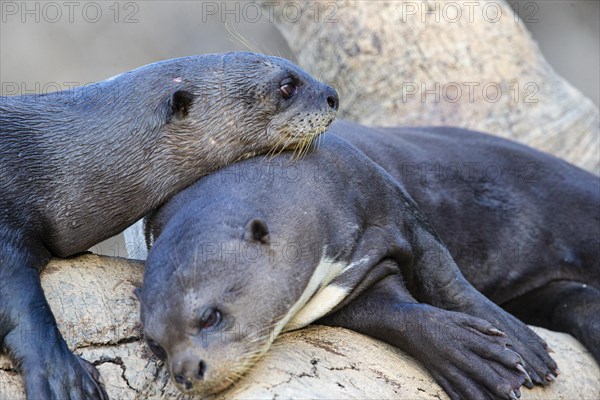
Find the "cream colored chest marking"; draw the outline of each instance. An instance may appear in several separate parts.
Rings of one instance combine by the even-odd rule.
[[[290,309],[284,318],[277,323],[275,330],[275,336],[282,331],[288,331],[298,329],[303,327],[323,316],[337,305],[347,296],[351,289],[336,285],[330,284],[335,278],[352,268],[356,264],[344,264],[339,262],[335,262],[327,258],[323,258],[315,270],[305,290],[300,298]]]
[[[303,327],[320,318],[330,311],[348,295],[350,289],[331,284],[318,291],[303,308],[300,309],[284,327],[284,331],[295,330]]]

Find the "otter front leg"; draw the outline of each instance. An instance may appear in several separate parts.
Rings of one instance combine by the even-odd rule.
[[[37,268],[43,266],[50,257],[45,251],[32,252],[14,245],[0,242],[0,345],[7,350],[14,364],[23,374],[27,399],[68,399],[72,400],[95,399],[107,399],[108,397],[102,386],[98,383],[99,373],[91,364],[70,352],[56,325],[55,320],[43,293]]]
[[[387,342],[407,352],[421,362],[452,399],[485,399],[494,398],[515,399],[520,397],[519,387],[529,379],[522,365],[521,357],[509,348],[510,342],[507,337],[496,329],[487,321],[460,313],[442,310],[428,305],[417,303],[403,286],[398,275],[388,277],[376,284],[340,310],[316,322],[324,325],[344,327]]]
[[[547,344],[526,325],[522,322],[502,309],[476,290],[463,276],[446,247],[430,228],[421,224],[413,223],[415,228],[410,235],[412,262],[402,264],[403,273],[407,278],[407,286],[419,301],[427,302],[437,307],[466,313],[487,320],[499,329],[507,334],[513,343],[515,351],[521,355],[525,362],[525,367],[534,383],[546,385],[555,379],[558,374],[557,363],[549,356]]]

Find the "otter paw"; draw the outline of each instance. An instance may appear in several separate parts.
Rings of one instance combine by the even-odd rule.
[[[515,399],[520,397],[520,387],[531,380],[524,368],[522,358],[510,348],[511,344],[506,335],[487,321],[456,312],[444,311],[442,315],[435,316],[428,318],[427,327],[419,333],[417,353],[422,353],[418,357],[435,379],[452,399],[486,399],[490,398]]]
[[[27,399],[96,400],[108,400],[109,398],[101,382],[100,374],[94,366],[85,360],[67,350],[60,352],[59,356],[54,355],[48,362],[40,363],[38,358],[38,363],[24,362],[22,368]]]
[[[549,349],[547,343],[534,332],[525,324],[515,317],[509,314],[500,309],[501,313],[496,313],[488,312],[486,319],[490,321],[501,330],[506,333],[511,340],[514,351],[520,354],[524,361],[524,366],[532,381],[525,385],[530,388],[535,384],[542,385],[547,385],[554,381],[558,375],[558,367],[556,363],[549,354]]]

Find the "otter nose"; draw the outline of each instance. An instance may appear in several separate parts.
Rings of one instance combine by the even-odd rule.
[[[198,381],[203,380],[206,369],[206,364],[202,360],[195,362],[192,360],[184,360],[186,361],[174,363],[173,367],[174,379],[178,384],[184,386],[186,390],[190,390],[194,385],[195,382]]]
[[[326,92],[326,100],[329,107],[336,111],[338,110],[339,104],[339,99],[338,94],[336,90],[329,86],[328,85]]]

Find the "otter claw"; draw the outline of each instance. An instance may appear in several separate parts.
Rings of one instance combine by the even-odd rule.
[[[517,364],[517,369],[524,375],[525,375],[527,382],[526,381],[526,386],[529,387],[527,384],[534,386],[532,380],[530,376],[525,369],[521,364]]]
[[[513,400],[518,400],[518,396],[516,395],[514,391],[511,391],[509,395],[510,399]]]
[[[487,332],[493,335],[498,336],[507,337],[507,335],[503,332],[495,328],[490,328]]]
[[[546,379],[551,382],[555,381],[556,380],[556,376],[551,373],[549,373],[546,375]]]

